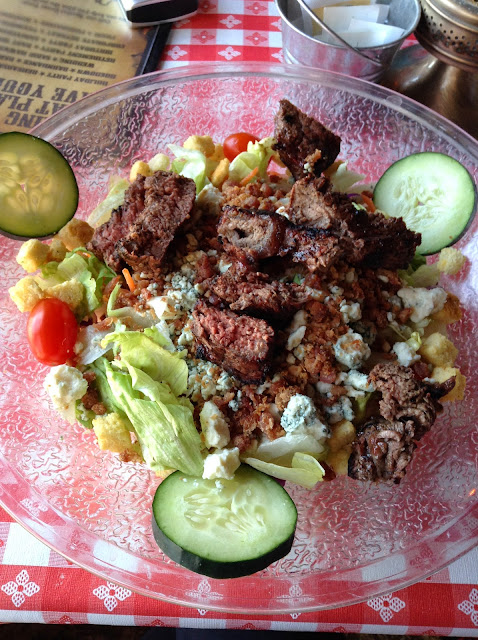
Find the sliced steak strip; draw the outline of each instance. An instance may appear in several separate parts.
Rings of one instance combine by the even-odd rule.
[[[363,430],[353,444],[353,449],[349,461],[348,475],[355,479],[363,481],[385,481],[392,480],[398,483],[403,477],[416,447],[415,440],[415,427],[413,421],[389,421],[382,418],[375,418],[365,424]]]
[[[226,251],[237,255],[236,249],[243,253],[249,261],[253,262],[278,255],[282,244],[287,224],[287,219],[280,215],[273,212],[266,212],[259,210],[250,210],[227,205],[225,206],[217,227],[218,236]]]
[[[196,189],[194,181],[168,172],[158,171],[149,177],[139,176],[126,191],[124,204],[112,213],[111,218],[105,223],[96,229],[88,248],[114,270],[119,273],[126,264],[136,271],[153,272],[158,269],[166,251],[177,230],[189,216],[195,201]]]
[[[159,171],[145,179],[145,206],[142,214],[130,228],[127,235],[117,243],[117,251],[121,258],[136,272],[154,273],[160,266],[167,249],[174,238],[176,232],[189,216],[193,207],[196,195],[196,187],[193,180],[168,172]]]
[[[296,182],[291,191],[287,213],[291,222],[297,225],[303,225],[325,231],[338,239],[346,260],[351,264],[361,265],[376,268],[380,267],[393,270],[407,267],[415,254],[415,250],[421,241],[421,236],[408,229],[401,218],[386,218],[380,213],[369,214],[362,208],[358,208],[346,194],[333,191],[330,181],[323,177],[317,178],[309,176]]]
[[[209,281],[207,286],[210,292],[228,304],[229,308],[233,311],[267,319],[271,321],[276,320],[286,320],[309,299],[306,289],[302,286],[294,283],[286,283],[270,279],[268,275],[260,272],[250,272],[236,262],[225,273]]]
[[[416,444],[432,426],[441,407],[438,400],[452,389],[455,381],[445,384],[432,384],[419,381],[411,368],[392,363],[376,364],[370,373],[369,380],[382,395],[379,405],[381,417],[374,417],[363,426],[353,446],[352,454],[349,459],[349,476],[356,479],[369,481],[390,480],[397,482],[405,475],[406,468],[412,457]]]
[[[120,272],[125,265],[118,253],[116,245],[128,232],[131,226],[141,214],[144,208],[145,188],[144,182],[146,177],[139,175],[137,179],[129,186],[125,193],[124,203],[117,209],[113,211],[108,221],[96,228],[92,240],[88,244],[87,248],[116,272]]]
[[[292,224],[283,216],[274,212],[268,212],[260,210],[248,210],[227,205],[219,221],[218,228],[218,236],[226,252],[232,257],[242,262],[254,264],[263,259],[275,257],[286,257],[297,263],[304,263],[310,271],[325,271],[344,254],[339,246],[337,239],[326,230],[317,229]]]
[[[275,148],[278,152],[281,159],[290,170],[296,180],[304,176],[310,171],[317,176],[334,162],[340,151],[340,138],[316,120],[304,113],[284,98],[279,104],[279,110],[275,117],[275,128],[274,135],[277,141]],[[304,167],[309,164],[309,170]]]
[[[199,356],[219,365],[243,382],[257,383],[262,381],[267,371],[270,361],[274,339],[274,331],[264,320],[250,317],[246,315],[239,315],[227,310],[221,310],[209,306],[203,301],[199,301],[193,311],[192,332],[196,338]]]

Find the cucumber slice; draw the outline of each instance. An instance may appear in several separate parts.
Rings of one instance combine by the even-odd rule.
[[[158,487],[153,502],[153,530],[156,541],[166,555],[179,564],[199,574],[221,579],[245,576],[261,570],[287,554],[292,547],[297,519],[297,510],[292,500],[284,489],[272,478],[246,465],[241,465],[236,472],[233,480],[206,480],[189,476],[177,471],[166,478]]]
[[[78,187],[73,171],[61,153],[49,143],[32,135],[18,132],[0,134],[0,231],[5,235],[18,239],[47,237],[59,231],[75,214],[78,204]]]
[[[438,252],[443,248],[455,243],[466,231],[473,217],[476,200],[476,187],[470,174],[458,161],[446,155],[435,152],[422,152],[405,157],[391,165],[379,180],[374,190],[373,199],[375,206],[389,216],[403,218],[408,228],[422,235],[422,241],[417,250],[421,255],[430,255]]]

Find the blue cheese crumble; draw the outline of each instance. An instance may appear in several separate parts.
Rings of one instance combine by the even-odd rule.
[[[282,415],[280,423],[283,428],[288,434],[303,435],[310,435],[320,442],[324,441],[329,435],[329,431],[326,425],[322,423],[317,414],[316,408],[312,400],[307,396],[299,394],[295,394],[290,399]]]

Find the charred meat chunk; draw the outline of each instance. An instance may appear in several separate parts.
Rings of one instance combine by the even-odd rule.
[[[333,191],[330,181],[323,177],[319,178],[309,176],[296,182],[291,190],[289,207],[287,213],[291,222],[297,225],[303,225],[325,231],[339,240],[345,260],[351,264],[375,268],[379,267],[393,270],[408,267],[421,240],[421,235],[408,229],[401,218],[386,218],[379,212],[371,214],[362,208],[358,208],[346,194]]]
[[[232,311],[233,311],[267,319],[271,321],[281,319],[286,320],[310,298],[302,285],[271,280],[267,274],[249,271],[236,263],[231,266],[225,273],[208,282],[209,291],[227,304]]]
[[[95,255],[104,261],[118,273],[125,264],[135,270],[153,274],[160,266],[169,245],[178,229],[189,216],[195,201],[196,189],[194,181],[169,172],[158,171],[149,177],[139,176],[126,192],[124,204],[112,214],[111,218],[97,229],[88,247]]]
[[[413,421],[389,421],[382,418],[374,418],[364,425],[363,429],[353,444],[353,449],[349,461],[348,475],[355,479],[363,481],[385,481],[392,480],[398,483],[403,477],[416,447],[415,440],[415,426]]]
[[[128,233],[129,229],[136,220],[141,214],[144,208],[145,187],[144,182],[146,177],[139,175],[135,181],[129,186],[125,193],[125,197],[123,205],[113,211],[109,220],[97,228],[87,248],[91,251],[117,273],[125,266],[117,250],[117,243]]]
[[[192,331],[198,344],[198,355],[220,366],[243,382],[257,383],[262,381],[267,371],[270,361],[274,339],[274,331],[264,320],[243,315],[239,315],[227,310],[222,310],[209,306],[203,301],[199,301],[193,311]]]
[[[277,141],[275,147],[281,159],[291,172],[296,180],[311,172],[317,176],[334,162],[340,151],[340,138],[316,120],[304,113],[284,98],[279,104],[279,110],[275,117],[275,128],[274,135]],[[308,164],[309,168],[304,167]]]
[[[159,171],[145,179],[145,206],[142,214],[130,228],[126,237],[119,241],[117,248],[119,255],[134,271],[141,271],[151,273],[158,269],[164,256],[178,229],[189,216],[194,204],[196,193],[196,187],[193,180],[168,172]]]
[[[289,224],[287,227],[283,245],[280,251],[280,256],[286,256],[296,263],[304,264],[310,272],[325,272],[335,263],[343,257],[343,251],[339,243],[338,239],[327,231]]]
[[[305,264],[310,271],[325,271],[343,255],[343,251],[339,248],[338,240],[326,230],[316,229],[309,227],[293,225],[283,216],[274,212],[258,210],[250,210],[229,206],[225,206],[217,230],[224,249],[231,257],[245,263],[254,264],[261,260],[274,257],[289,257],[293,262]]]
[[[439,384],[433,384],[421,381],[416,378],[412,369],[393,363],[376,364],[369,376],[369,380],[382,397],[378,404],[381,417],[373,417],[364,425],[353,445],[352,453],[349,459],[349,476],[356,479],[373,481],[390,480],[397,482],[405,475],[406,468],[412,457],[416,444],[431,428],[441,407],[438,400],[452,389],[455,381]]]
[[[225,206],[217,227],[218,236],[226,251],[236,253],[233,248],[237,249],[244,254],[248,261],[253,262],[278,255],[284,237],[287,221],[284,217],[273,212],[266,212],[258,210],[249,210],[229,205]]]

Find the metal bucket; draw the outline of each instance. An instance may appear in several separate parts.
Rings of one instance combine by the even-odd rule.
[[[381,0],[382,4],[390,5],[388,24],[404,29],[403,35],[397,40],[386,45],[367,48],[363,47],[355,48],[341,40],[337,34],[324,25],[329,34],[333,37],[337,44],[330,44],[320,41],[305,33],[306,29],[304,18],[304,11],[297,0],[275,0],[277,8],[282,18],[282,32],[284,57],[287,62],[337,72],[371,81],[377,81],[390,65],[394,56],[405,40],[416,28],[420,18],[421,8],[419,0]]]

